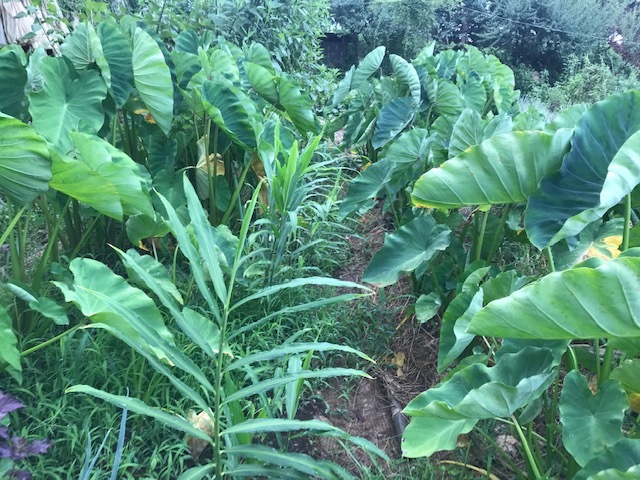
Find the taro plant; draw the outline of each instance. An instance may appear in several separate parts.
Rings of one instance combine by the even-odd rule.
[[[363,371],[342,368],[310,369],[310,361],[299,361],[301,355],[311,358],[311,352],[336,350],[353,353],[367,359],[365,355],[346,346],[323,343],[290,342],[272,350],[242,355],[241,339],[245,333],[290,312],[299,312],[353,299],[369,294],[368,289],[352,283],[318,277],[301,278],[264,288],[253,293],[242,294],[242,283],[251,283],[251,264],[261,252],[253,250],[249,230],[260,190],[256,189],[246,210],[239,236],[235,236],[224,226],[212,227],[194,189],[185,176],[183,187],[186,195],[190,224],[186,227],[171,204],[161,196],[171,230],[177,241],[179,253],[188,263],[198,294],[189,302],[180,292],[165,267],[151,256],[117,250],[129,274],[129,281],[115,274],[105,265],[90,259],[74,259],[69,266],[74,277],[71,283],[56,282],[68,301],[73,302],[91,322],[91,327],[106,329],[147,359],[150,364],[170,381],[182,398],[196,410],[189,421],[185,416],[147,405],[142,400],[113,394],[85,385],[72,386],[66,391],[88,393],[139,414],[147,415],[187,434],[194,453],[211,447],[212,460],[183,473],[182,478],[201,478],[211,473],[216,479],[225,476],[262,476],[307,475],[339,479],[348,474],[332,462],[314,460],[306,455],[289,453],[258,444],[263,434],[275,434],[279,446],[282,433],[297,431],[313,432],[340,438],[383,458],[385,454],[365,440],[353,437],[326,423],[313,420],[301,421],[294,418],[303,380],[348,375],[367,376]],[[297,305],[286,306],[276,311],[264,310],[259,304],[288,289],[314,285],[337,286],[359,290],[363,293],[346,293]],[[283,386],[286,390],[287,419],[278,418],[268,393]],[[264,362],[290,358],[287,372],[269,377]],[[201,351],[201,360],[196,362],[193,355],[187,355],[182,336]],[[253,303],[264,313],[256,317],[245,310]],[[152,297],[132,284],[148,289],[163,306],[161,311]],[[163,311],[171,317],[171,325],[164,324]],[[233,329],[237,316],[244,319],[241,326]]]
[[[424,174],[412,190],[415,205],[446,210],[463,206],[505,204],[523,212],[525,232],[533,245],[546,251],[552,273],[530,285],[511,270],[481,283],[487,272],[481,269],[471,274],[444,314],[438,364],[442,370],[461,357],[460,365],[437,386],[415,398],[404,411],[413,418],[405,434],[405,456],[428,456],[437,451],[454,448],[457,435],[468,432],[482,419],[498,419],[511,425],[520,439],[528,477],[603,478],[637,472],[640,459],[636,454],[635,419],[627,414],[638,392],[636,364],[638,328],[634,295],[640,270],[631,227],[638,220],[633,207],[635,190],[640,181],[640,164],[637,158],[639,124],[636,111],[640,93],[633,91],[601,101],[589,108],[578,106],[565,111],[542,131],[513,132],[489,139]],[[474,344],[474,355],[468,356]]]

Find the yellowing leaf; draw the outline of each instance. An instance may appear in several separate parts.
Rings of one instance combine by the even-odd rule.
[[[607,260],[618,257],[621,253],[619,249],[623,239],[621,235],[613,235],[605,238],[593,244],[586,253],[583,258],[585,259],[594,257]]]
[[[187,420],[197,429],[202,431],[208,435],[213,436],[214,432],[214,421],[208,413],[203,411],[197,414],[193,410],[190,410],[187,416]],[[193,458],[197,460],[205,449],[210,443],[204,440],[191,436],[187,435],[186,439],[189,450]]]
[[[371,166],[371,162],[369,162],[365,163],[360,169],[362,173],[364,171]]]
[[[640,393],[628,393],[628,397],[630,405],[630,408],[634,411],[640,413]]]
[[[142,115],[147,123],[154,124],[156,124],[156,122],[152,115],[148,110],[144,109],[138,109],[134,111],[135,114]]]

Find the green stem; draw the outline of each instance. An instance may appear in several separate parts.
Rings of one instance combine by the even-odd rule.
[[[75,258],[83,247],[87,243],[90,236],[94,230],[98,222],[98,221],[102,219],[102,215],[97,215],[89,227],[84,232],[71,254],[71,258]],[[124,232],[124,227],[123,230]]]
[[[25,205],[14,215],[11,221],[7,227],[5,231],[0,237],[0,245],[3,245],[18,222],[25,211],[28,205]],[[10,207],[7,208],[10,210]]]
[[[623,233],[623,240],[621,248],[622,252],[629,248],[629,244],[631,224],[631,193],[626,195],[625,204],[624,228]]]
[[[35,292],[38,292],[44,275],[44,271],[52,252],[56,252],[55,256],[57,259],[57,250],[58,236],[62,221],[62,217],[66,212],[69,207],[71,199],[69,197],[60,215],[50,231],[47,245],[40,260],[34,276],[32,287]],[[43,202],[46,206],[46,200],[43,199]],[[54,251],[54,246],[56,247]]]
[[[598,338],[594,339],[594,350],[595,368],[596,378],[599,380],[601,376],[601,372],[600,351],[600,341]]]
[[[614,349],[610,341],[607,341],[604,354],[602,368],[599,376],[598,377],[598,385],[601,386],[609,378],[611,371],[613,367],[613,359]]]
[[[550,273],[551,271],[552,273],[556,271],[554,259],[552,251],[550,246],[545,248],[545,251],[548,261]]]
[[[230,200],[229,206],[222,219],[220,224],[227,225],[232,212],[234,209],[234,205],[238,197],[243,184],[249,171],[251,167],[251,161],[249,161],[242,171],[240,178]]]
[[[533,474],[536,479],[541,479],[542,477],[539,471],[539,469],[532,452],[526,436],[516,418],[512,414],[511,418],[522,443],[522,446],[526,456],[528,464]]]
[[[507,204],[504,208],[502,214],[501,220],[498,229],[495,234],[490,248],[489,253],[486,259],[489,264],[496,255],[501,242],[505,225],[511,208],[511,204]]]
[[[476,261],[481,259],[485,233],[486,231],[486,227],[489,215],[489,211],[485,211],[487,212],[483,212],[483,218],[479,234],[475,240],[474,244],[475,250],[474,260]]]
[[[571,346],[569,346],[567,351],[569,356],[568,357],[570,361],[569,364],[569,371],[576,370],[578,369],[578,361],[575,352]]]
[[[60,334],[50,339],[35,346],[20,353],[20,356],[23,357],[27,356],[37,351],[58,341],[64,337],[77,330],[85,326],[87,324],[83,322]]]

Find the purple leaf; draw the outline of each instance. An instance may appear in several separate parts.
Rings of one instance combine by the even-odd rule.
[[[9,432],[8,427],[4,426],[0,426],[0,440],[8,439],[9,437]]]
[[[17,480],[32,480],[32,476],[28,471],[24,470],[13,470],[9,472],[10,478],[13,478]]]
[[[20,401],[9,395],[4,393],[5,392],[0,391],[0,419],[4,418],[7,414],[13,411],[25,407]]]
[[[18,461],[23,459],[27,456],[41,454],[46,452],[50,446],[49,442],[45,440],[36,440],[32,442],[29,442],[22,437],[12,437],[9,442],[0,444],[0,458],[10,458],[14,461]]]

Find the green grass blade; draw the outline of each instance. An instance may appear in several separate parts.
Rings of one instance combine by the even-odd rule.
[[[101,399],[113,404],[121,408],[125,408],[133,412],[155,418],[167,426],[183,432],[200,439],[211,442],[213,440],[204,432],[194,427],[186,420],[178,416],[169,414],[159,409],[147,405],[139,399],[118,395],[114,395],[92,387],[87,385],[76,385],[66,389],[65,393],[85,393]]]
[[[276,418],[264,418],[262,419],[256,419],[248,420],[240,424],[228,428],[221,433],[224,435],[228,435],[242,433],[247,433],[251,434],[273,432],[288,432],[301,430],[334,431],[343,432],[338,428],[333,426],[325,422],[317,420],[310,420],[306,421],[298,420],[292,420]]]

